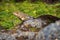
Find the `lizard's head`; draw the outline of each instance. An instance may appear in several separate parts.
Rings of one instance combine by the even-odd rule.
[[[30,18],[29,17],[27,14],[17,11],[15,12],[13,12],[13,14],[22,20],[26,20]]]

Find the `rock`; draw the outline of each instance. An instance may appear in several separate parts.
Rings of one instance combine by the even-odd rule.
[[[15,37],[11,36],[10,34],[4,33],[0,33],[0,40],[16,40]]]
[[[60,21],[56,21],[55,23],[51,23],[51,24],[47,26],[43,29],[39,31],[37,37],[36,35],[36,40],[60,40]]]

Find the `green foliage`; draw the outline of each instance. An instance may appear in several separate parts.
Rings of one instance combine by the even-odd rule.
[[[13,28],[13,26],[19,23],[21,23],[21,21],[11,13],[10,13],[6,11],[1,11],[0,14],[0,25],[7,29]]]
[[[38,2],[38,3],[28,3],[28,2],[21,3],[21,6],[20,3],[17,3],[16,6],[18,9],[19,10],[25,13],[27,13],[29,15],[34,17],[36,17],[41,15],[45,15],[45,14],[53,15],[56,16],[57,15],[57,13],[59,14],[59,12],[56,12],[57,11],[59,10],[59,8],[55,7],[60,5],[56,5],[59,4],[58,2],[57,4],[47,4],[42,2]],[[56,13],[55,12],[56,12]]]
[[[59,15],[60,11],[60,3],[54,4],[49,4],[49,5],[45,3],[40,2],[34,3],[29,3],[25,1],[26,2],[18,3],[13,3],[15,2],[11,3],[3,3],[5,2],[1,3],[0,4],[0,25],[7,29],[10,29],[17,24],[21,23],[21,22],[17,17],[12,14],[14,11],[18,10],[23,12],[33,17],[37,17],[41,15],[47,15],[45,14],[53,15],[59,17],[60,17],[60,13]]]

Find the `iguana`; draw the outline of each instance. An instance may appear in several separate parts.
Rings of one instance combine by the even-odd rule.
[[[30,27],[37,29],[41,29],[48,25],[49,24],[54,22],[58,20],[60,20],[60,18],[50,15],[42,15],[36,18],[30,16],[22,12],[16,11],[17,12],[13,12],[13,14],[23,21],[20,25],[20,29],[25,30],[29,30],[29,28],[32,28]]]

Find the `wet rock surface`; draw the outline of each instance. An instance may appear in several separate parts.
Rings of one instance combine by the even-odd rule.
[[[34,32],[28,31],[24,32],[26,31],[22,31],[19,29],[16,30],[15,33],[11,33],[11,29],[8,33],[3,32],[5,33],[1,32],[0,33],[0,40],[60,40],[60,21],[56,21],[55,23],[52,23],[47,26],[44,28],[40,30],[38,31],[40,32]]]
[[[38,32],[38,36],[37,34],[36,38],[37,36],[36,40],[60,40],[60,21],[56,21],[58,22],[52,23],[49,25],[45,27],[45,28]]]

